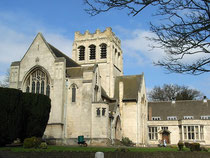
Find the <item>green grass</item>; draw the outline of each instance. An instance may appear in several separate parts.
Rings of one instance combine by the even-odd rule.
[[[48,146],[48,149],[36,149],[32,148],[30,149],[26,149],[22,147],[0,147],[0,150],[6,150],[14,152],[95,152],[99,151],[104,152],[113,152],[118,148],[114,147],[81,147],[63,146]],[[167,148],[161,147],[145,147],[147,148],[139,147],[140,148],[135,147],[131,147],[129,148],[125,148],[127,149],[131,152],[177,152],[178,150],[177,148],[165,147]],[[185,148],[184,151],[189,151],[189,149]]]

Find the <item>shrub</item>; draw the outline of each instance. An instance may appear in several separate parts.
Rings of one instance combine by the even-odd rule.
[[[192,152],[195,151],[201,151],[200,144],[198,143],[191,143],[190,145],[190,149]]]
[[[26,148],[38,148],[39,147],[41,143],[41,139],[36,137],[30,137],[32,138],[28,138],[24,139],[23,147]]]
[[[43,149],[47,149],[47,143],[46,142],[42,142],[39,147],[39,148]]]
[[[184,146],[184,143],[180,141],[179,140],[178,145],[179,151],[182,151]]]
[[[184,144],[186,148],[190,148],[190,143],[189,142],[185,142]]]
[[[135,144],[127,137],[123,137],[121,143],[126,146],[133,146]]]
[[[127,148],[118,148],[114,151],[117,152],[129,152],[129,149]]]

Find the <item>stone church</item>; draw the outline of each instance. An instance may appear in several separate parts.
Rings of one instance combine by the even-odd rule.
[[[138,146],[151,145],[155,145],[166,139],[168,144],[176,144],[180,140],[194,141],[195,139],[206,144],[210,144],[210,115],[209,100],[202,102],[194,103],[196,108],[190,111],[186,110],[186,114],[181,114],[178,116],[180,110],[183,110],[183,104],[187,104],[191,105],[191,101],[186,101],[173,103],[157,102],[148,104],[145,85],[144,74],[127,76],[123,75],[123,53],[121,49],[121,41],[116,37],[111,28],[107,28],[102,32],[99,30],[92,34],[87,31],[83,34],[79,32],[75,32],[75,38],[73,44],[72,59],[46,41],[42,34],[38,33],[34,40],[21,60],[12,63],[10,69],[10,88],[20,89],[24,92],[45,94],[51,98],[51,108],[50,117],[44,135],[45,138],[57,144],[73,145],[77,144],[77,137],[83,135],[87,143],[91,145],[110,145],[122,139],[122,137],[127,137],[131,140]],[[189,118],[186,121],[183,117]],[[174,112],[170,114],[172,108]],[[200,113],[197,112],[202,109]]]

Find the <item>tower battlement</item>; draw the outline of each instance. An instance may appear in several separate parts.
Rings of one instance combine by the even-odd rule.
[[[118,46],[121,46],[121,40],[117,37],[116,36],[112,31],[112,28],[111,27],[107,27],[102,33],[101,30],[97,29],[94,33],[90,33],[89,30],[85,31],[85,33],[83,34],[80,32],[79,31],[75,32],[75,42],[78,41],[91,40],[98,39],[109,38],[109,39],[114,41]]]

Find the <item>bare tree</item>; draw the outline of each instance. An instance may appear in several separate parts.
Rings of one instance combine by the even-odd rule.
[[[165,52],[167,56],[163,59],[153,64],[163,67],[169,71],[167,72],[185,73],[196,75],[207,72],[210,72],[210,10],[210,0],[84,0],[88,7],[86,10],[90,15],[96,15],[100,13],[109,11],[111,9],[127,9],[129,15],[135,16],[140,13],[147,7],[151,6],[157,8],[154,15],[160,17],[163,21],[161,25],[156,25],[151,23],[151,31],[156,34],[156,38],[147,38],[157,43],[151,47],[156,48],[162,48]],[[187,63],[184,59],[190,56],[196,56],[196,60]]]
[[[174,84],[176,85],[169,84],[165,84],[161,87],[160,86],[156,86],[148,93],[149,99],[149,100],[154,101],[168,101],[173,99],[180,100],[195,100],[202,99],[203,94],[199,91],[195,89],[191,89],[186,86],[181,86]]]
[[[0,87],[9,87],[9,81],[10,73],[10,69],[7,69],[7,73],[6,71],[5,76],[3,80],[4,81],[0,81]]]

